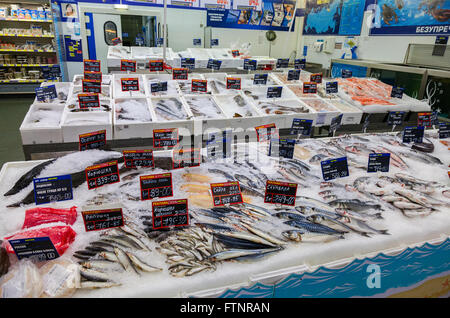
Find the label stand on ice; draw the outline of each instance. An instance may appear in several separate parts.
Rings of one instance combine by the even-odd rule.
[[[222,206],[226,204],[238,204],[243,203],[243,200],[240,188],[239,181],[232,181],[234,182],[214,183],[210,184],[213,201],[214,206]]]
[[[152,215],[153,229],[157,229],[189,225],[188,200],[186,199],[181,199],[179,200],[173,200],[152,202]]]
[[[88,167],[85,170],[87,184],[89,190],[93,189],[109,184],[120,182],[120,178],[119,174],[118,163],[117,161],[114,161],[101,164]]]
[[[15,253],[19,260],[25,258],[29,258],[34,259],[39,262],[42,261],[47,261],[55,259],[59,257],[59,255],[54,245],[49,237],[36,237],[32,238],[28,238],[8,240]]]
[[[114,208],[110,209],[96,210],[83,211],[81,212],[85,226],[86,233],[87,232],[112,228],[120,227],[124,225],[124,221],[122,208]]]
[[[332,180],[333,179],[345,177],[349,176],[347,157],[340,157],[342,158],[331,159],[323,161],[321,161],[321,166],[323,179],[326,181]]]
[[[71,200],[73,199],[72,180],[71,175],[64,175],[60,176],[48,177],[41,178],[37,178],[33,179],[34,193],[35,201],[36,205],[44,204],[52,202]]]
[[[100,130],[102,131],[98,131],[79,135],[79,150],[81,151],[91,149],[97,149],[106,146],[106,130]]]
[[[368,167],[367,171],[368,173],[377,172],[389,172],[390,158],[390,153],[371,153],[369,154]]]
[[[147,200],[156,198],[173,197],[172,173],[164,173],[160,174],[141,176],[140,177],[141,200]]]
[[[264,201],[265,203],[278,204],[293,206],[295,205],[295,201],[297,190],[298,185],[295,183],[291,183],[275,181],[267,180],[266,183],[266,187]]]

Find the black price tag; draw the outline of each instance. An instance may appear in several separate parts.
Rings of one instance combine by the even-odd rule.
[[[313,120],[302,119],[294,118],[292,124],[290,132],[290,135],[297,135],[299,134],[305,136],[310,136],[312,128]]]
[[[440,123],[439,124],[439,138],[442,139],[449,138],[450,136],[450,123],[444,122]]]
[[[237,78],[227,77],[226,80],[226,87],[227,89],[231,89],[240,90],[241,88],[241,78]]]
[[[207,68],[210,69],[216,70],[220,70],[222,62],[221,60],[211,59],[209,59],[207,64]]]
[[[201,45],[202,42],[201,39],[193,39],[193,44],[194,46]]]
[[[231,52],[233,57],[239,57],[240,55],[240,54],[239,50],[232,50]]]
[[[186,199],[181,199],[179,200],[172,200],[164,201],[152,202],[152,215],[153,229],[159,229],[164,228],[181,226],[185,226],[189,225],[188,200]]]
[[[188,78],[188,69],[186,68],[173,68],[172,70],[173,80],[187,80]]]
[[[371,153],[369,154],[368,167],[367,171],[368,173],[377,172],[389,172],[390,158],[390,153]]]
[[[296,70],[289,70],[288,73],[287,80],[290,81],[299,80],[300,76],[300,71],[302,70],[298,69],[294,69]]]
[[[243,203],[243,200],[238,180],[232,182],[218,183],[214,183],[210,184],[213,201],[214,206],[222,206],[226,204],[238,204]]]
[[[139,91],[139,79],[137,78],[122,78],[121,81],[121,87],[123,92],[128,91]]]
[[[422,126],[413,126],[411,127],[406,127],[403,131],[403,143],[408,143],[413,142],[418,143],[422,143],[424,134],[424,127]]]
[[[295,183],[291,183],[275,181],[267,180],[266,185],[264,203],[279,204],[293,206],[295,205],[295,201],[297,190],[298,185]]]
[[[44,204],[52,202],[71,200],[73,199],[72,182],[71,175],[63,175],[59,176],[40,178],[33,179],[35,201],[36,205]]]
[[[208,134],[208,139],[206,140],[207,154],[208,159],[227,158],[231,155],[231,130],[226,130],[219,132],[213,132]]]
[[[244,59],[243,69],[248,70],[256,70],[257,68],[257,60],[248,59]]]
[[[152,72],[163,71],[164,69],[164,61],[162,60],[150,60],[149,63],[149,71]]]
[[[212,47],[213,46],[218,46],[219,44],[219,39],[211,39],[210,43]]]
[[[181,58],[181,66],[182,68],[186,68],[191,70],[195,68],[195,58]]]
[[[431,127],[432,125],[431,117],[432,113],[430,112],[421,112],[423,113],[418,113],[418,120],[417,125],[419,126],[423,126],[427,128]]]
[[[156,83],[151,83],[150,87],[151,89],[151,93],[155,93],[160,92],[167,91],[168,86],[167,82],[160,82]]]
[[[306,65],[306,59],[295,59],[294,64],[294,68],[297,69],[305,69]]]
[[[101,92],[101,81],[82,80],[82,91],[88,93],[95,93],[100,94]]]
[[[393,125],[402,125],[405,112],[403,111],[393,111],[388,113],[387,124],[392,126]]]
[[[448,40],[448,36],[437,36],[435,42],[435,44],[433,48],[432,56],[444,56],[447,46]]]
[[[59,257],[59,255],[54,245],[49,237],[35,237],[31,238],[27,238],[8,240],[15,253],[19,260],[26,258],[36,259],[38,261],[47,261],[55,259]]]
[[[143,176],[140,176],[141,200],[147,200],[157,198],[169,197],[173,196],[172,175],[171,173],[162,173],[164,174],[159,174]]]
[[[85,80],[92,81],[102,81],[102,72],[94,72],[86,71],[85,70],[83,79]]]
[[[333,179],[345,177],[349,176],[347,157],[340,157],[342,158],[331,159],[323,161],[321,161],[321,166],[323,178],[326,182]]]
[[[130,60],[121,60],[121,64],[120,69],[122,71],[129,72],[136,72],[136,61]]]
[[[92,210],[86,211],[82,211],[82,215],[85,226],[86,232],[107,229],[111,228],[120,227],[124,225],[124,220],[123,215],[122,208],[112,208],[114,209]]]
[[[402,99],[404,91],[404,88],[398,87],[392,87],[391,96],[391,97],[396,98]]]
[[[178,128],[170,128],[168,129],[159,129],[153,130],[153,147],[156,148],[169,147],[173,147],[177,145],[179,140],[178,132]]]
[[[255,85],[265,85],[267,84],[268,74],[254,74],[254,78],[253,83]]]
[[[330,132],[335,132],[341,125],[343,114],[341,114],[335,117],[331,120],[330,128]]]
[[[102,131],[98,131],[79,135],[79,150],[81,151],[91,149],[97,149],[102,147],[106,145],[106,130],[100,130]]]
[[[201,162],[201,150],[196,148],[191,148],[187,149],[174,149],[173,152],[172,165],[173,169],[177,169],[187,167],[192,167],[199,166]]]
[[[89,108],[99,108],[100,106],[99,96],[98,93],[87,93],[83,94],[78,94],[78,98],[79,106],[80,109]]]
[[[276,87],[268,87],[267,90],[267,98],[280,98],[282,95],[282,91],[283,87],[282,86],[278,86]]]
[[[276,64],[276,68],[288,68],[289,66],[289,58],[278,58]]]
[[[83,64],[84,66],[84,72],[101,72],[101,61],[99,60],[84,60]]]
[[[86,178],[88,186],[88,189],[93,189],[109,184],[120,182],[120,178],[119,174],[118,163],[117,161],[114,161],[101,164],[88,167],[85,171],[86,173]]]
[[[322,73],[314,73],[316,74],[311,74],[310,77],[310,82],[317,83],[319,84],[322,83],[322,77],[323,77]]]
[[[36,99],[39,101],[44,102],[50,102],[55,99],[57,98],[56,86],[54,85],[51,85],[47,86],[35,88],[36,95]]]
[[[352,76],[352,71],[350,70],[342,69],[341,76],[343,78],[351,78]]]
[[[191,91],[194,92],[199,92],[206,93],[207,91],[207,80],[193,79],[192,78],[191,87]]]
[[[146,167],[150,167],[154,168],[154,165],[153,150],[149,149],[150,150],[124,150],[123,153],[125,167],[129,168]]]
[[[304,82],[303,85],[303,94],[316,94],[317,92],[317,83],[309,82]]]
[[[338,82],[336,81],[334,82],[326,82],[326,94],[337,94],[338,92]]]
[[[277,156],[285,158],[292,159],[293,157],[295,145],[296,144],[295,140],[291,139],[279,138],[281,139],[271,139],[269,149],[269,156]]]

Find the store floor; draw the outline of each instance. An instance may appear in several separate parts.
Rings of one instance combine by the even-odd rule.
[[[25,115],[34,99],[34,95],[19,96],[13,95],[0,95],[0,167],[2,167],[4,163],[11,161],[18,161],[25,160],[22,148],[22,143],[19,129]]]

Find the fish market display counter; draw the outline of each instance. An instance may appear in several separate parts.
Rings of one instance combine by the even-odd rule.
[[[0,280],[0,295],[22,297],[187,297],[328,297],[417,295],[417,289],[427,291],[427,296],[448,296],[450,215],[450,197],[448,171],[450,161],[448,140],[439,140],[435,131],[427,131],[426,136],[432,152],[420,152],[403,143],[393,134],[367,134],[321,139],[305,139],[295,146],[292,159],[268,155],[269,144],[263,143],[234,143],[230,158],[216,159],[206,149],[202,149],[203,160],[198,166],[173,169],[172,154],[166,151],[154,151],[155,168],[126,169],[120,152],[89,150],[70,154],[55,160],[5,163],[0,173],[0,193],[4,194],[0,219],[0,234],[7,252],[0,253],[0,269],[10,269]],[[68,175],[72,177],[73,199],[35,206],[32,178]],[[48,236],[61,256],[55,260],[33,263],[24,259],[19,261],[6,241],[15,239]],[[167,177],[171,172],[172,196],[142,201],[140,183],[143,177],[157,174]],[[97,210],[114,211],[121,206],[125,225],[114,229],[93,230],[85,225],[84,218]],[[214,207],[211,183],[239,182],[243,203]],[[188,208],[178,210],[177,219],[165,219],[162,224],[184,224],[188,212],[189,225],[155,230],[164,214],[152,214],[152,209],[167,203],[170,199],[172,204],[187,204]],[[97,185],[85,171],[109,166],[117,164],[120,179],[93,189],[87,188]],[[333,174],[322,174],[321,163],[343,157],[347,158],[348,176],[328,180]],[[371,152],[390,153],[389,172],[367,173],[368,156]],[[272,192],[297,185],[296,192],[278,196]],[[275,199],[280,202],[294,205],[264,203]],[[236,188],[227,188],[230,195],[236,194]],[[345,172],[345,165],[335,169]]]

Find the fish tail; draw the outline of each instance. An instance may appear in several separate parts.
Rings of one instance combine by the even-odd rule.
[[[379,232],[378,230],[379,234],[386,235],[392,235],[387,231],[389,230],[379,230]]]
[[[367,232],[362,232],[360,233],[362,236],[369,237],[370,237],[369,233]]]
[[[375,213],[374,216],[376,216],[377,219],[384,219],[384,216],[383,218],[382,213]]]
[[[8,207],[20,207],[21,203],[22,202],[18,202],[5,206]]]

